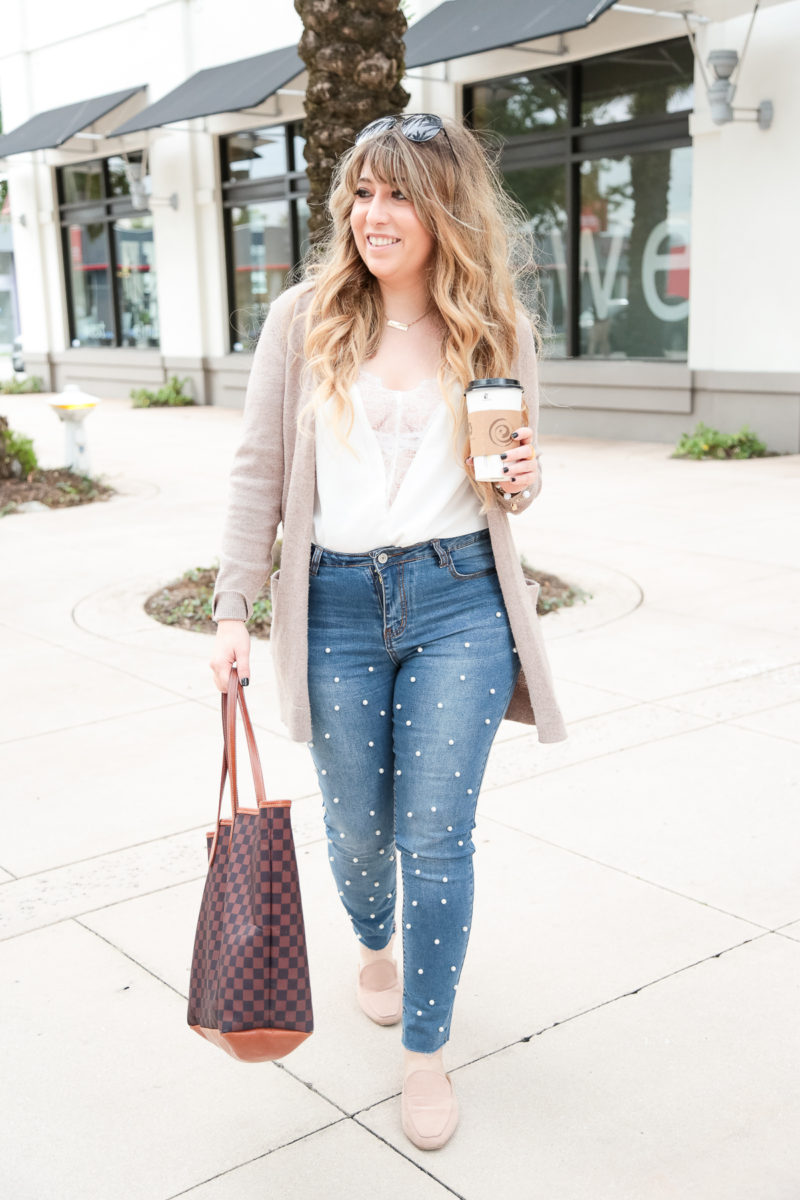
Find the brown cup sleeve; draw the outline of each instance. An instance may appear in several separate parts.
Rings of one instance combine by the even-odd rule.
[[[468,413],[468,429],[470,441],[470,451],[473,457],[497,454],[514,445],[516,441],[511,436],[514,431],[527,423],[527,409],[523,406],[523,410],[515,409],[497,409]]]

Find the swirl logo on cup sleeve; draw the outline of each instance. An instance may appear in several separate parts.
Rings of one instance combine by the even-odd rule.
[[[488,432],[489,438],[492,444],[501,447],[509,444],[512,440],[511,436],[512,432],[511,425],[505,417],[496,419],[490,426]]]

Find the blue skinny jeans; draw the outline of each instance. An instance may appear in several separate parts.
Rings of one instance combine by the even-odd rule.
[[[404,972],[403,1044],[409,1050],[431,1054],[448,1040],[456,992],[465,956],[472,918],[475,809],[487,758],[516,681],[519,665],[496,573],[488,532],[483,531],[402,548],[387,546],[361,554],[340,554],[315,546],[311,554],[309,605],[309,686],[312,721],[311,749],[322,793],[329,859],[340,897],[360,941],[374,950],[386,946],[395,929],[396,857],[399,850],[403,885],[402,927]]]

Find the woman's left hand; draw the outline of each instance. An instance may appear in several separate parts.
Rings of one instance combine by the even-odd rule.
[[[521,427],[512,434],[515,444],[500,456],[503,461],[503,480],[497,483],[509,494],[517,494],[535,485],[538,469],[538,465],[533,448],[533,430],[529,427]],[[471,455],[466,461],[469,470],[474,471],[473,459]]]

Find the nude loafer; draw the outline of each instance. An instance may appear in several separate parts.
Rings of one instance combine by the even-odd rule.
[[[439,1149],[447,1143],[455,1130],[459,1115],[458,1105],[451,1079],[434,1071],[421,1069],[412,1072],[405,1078],[401,1100],[401,1120],[404,1133],[416,1147],[426,1150]]]
[[[376,1024],[384,1026],[394,1025],[401,1020],[403,991],[396,961],[382,958],[359,969],[356,993],[359,1005],[366,1015]]]

